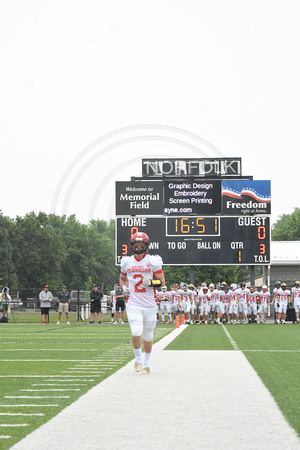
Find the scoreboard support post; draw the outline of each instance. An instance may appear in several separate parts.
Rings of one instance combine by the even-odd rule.
[[[251,286],[253,286],[254,288],[255,284],[255,266],[251,265],[250,268],[250,282]]]
[[[195,266],[190,266],[190,279],[191,285],[192,283],[195,287]]]

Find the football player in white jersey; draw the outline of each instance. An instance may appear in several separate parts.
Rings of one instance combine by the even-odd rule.
[[[181,310],[184,314],[185,318],[185,322],[186,324],[190,324],[190,312],[192,296],[192,292],[188,288],[188,284],[184,282],[180,282],[180,288],[177,292],[180,294]]]
[[[296,316],[296,318],[297,323],[299,323],[299,319],[300,301],[300,283],[299,281],[295,281],[294,286],[292,289],[291,301],[295,302],[294,303],[294,307]]]
[[[277,320],[277,323],[285,323],[286,314],[287,308],[288,303],[290,303],[290,290],[286,290],[286,283],[281,283],[281,289],[278,295],[279,307],[277,304],[278,310],[277,309],[279,316]]]
[[[280,281],[276,281],[275,283],[275,287],[273,290],[273,295],[272,302],[274,306],[275,322],[275,323],[279,323],[277,321],[279,317],[278,308],[277,303],[279,306],[279,300],[278,302],[279,297],[278,296],[281,289],[281,283]]]
[[[271,294],[268,291],[268,289],[266,285],[263,285],[262,288],[261,292],[259,292],[259,296],[260,304],[258,311],[259,316],[260,318],[260,322],[262,323],[266,323],[267,315],[268,311],[268,307],[270,299]]]
[[[225,307],[223,302],[221,298],[221,296],[223,292],[220,288],[221,288],[221,285],[219,283],[212,293],[212,297],[214,298],[215,302],[215,311],[217,316],[216,323],[220,324],[223,318],[223,316],[225,312]]]
[[[229,313],[230,319],[232,324],[236,324],[237,322],[238,302],[237,285],[235,284],[231,284],[229,294],[229,302],[230,300],[229,307]]]
[[[178,294],[178,284],[173,284],[170,289],[171,305],[171,311],[174,322],[176,317],[179,313],[180,305],[180,294]]]
[[[229,288],[227,285],[223,285],[223,287],[221,295],[221,301],[223,302],[224,306],[224,310],[223,323],[224,323],[228,322],[229,316],[229,311],[230,299]]]
[[[206,283],[202,283],[202,288],[199,294],[200,316],[199,326],[202,322],[203,323],[207,325],[208,323],[208,315],[210,311],[209,299],[208,290]]]
[[[212,325],[215,321],[215,298],[213,294],[215,287],[213,283],[210,283],[208,292],[210,309],[209,316],[209,320]]]
[[[160,306],[160,312],[162,319],[162,323],[165,323],[165,311],[169,316],[169,323],[173,323],[172,319],[170,303],[170,294],[167,290],[167,286],[163,286],[161,292],[158,292],[157,296]]]
[[[249,297],[250,291],[246,286],[244,282],[240,283],[240,288],[237,292],[238,296],[238,303],[239,319],[239,323],[243,323],[246,324],[247,322],[248,306],[250,302]]]
[[[135,371],[144,374],[150,374],[149,362],[151,354],[153,342],[153,332],[156,325],[156,294],[155,289],[165,285],[165,279],[162,267],[163,263],[160,255],[148,255],[149,242],[149,238],[147,234],[142,232],[137,232],[130,238],[130,245],[133,255],[129,257],[126,256],[121,259],[120,276],[120,283],[126,296],[126,290],[129,290],[129,298],[127,304],[127,316],[131,331],[135,357],[135,362],[134,367]],[[142,339],[143,337],[144,359],[142,353]]]
[[[192,283],[188,285],[188,288],[191,292],[191,312],[190,310],[191,316],[191,322],[192,324],[196,323],[198,316],[198,312],[199,302],[197,290],[196,290],[194,285]],[[198,300],[198,305],[197,303]]]
[[[250,289],[249,300],[250,302],[248,310],[248,322],[251,323],[252,321],[252,313],[254,316],[254,322],[257,323],[257,299],[259,295],[260,294],[256,291],[255,287],[251,287]]]

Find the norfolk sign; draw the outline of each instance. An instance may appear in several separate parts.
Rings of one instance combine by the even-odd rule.
[[[185,177],[222,178],[227,177],[238,178],[242,175],[241,158],[211,158],[189,159],[185,159],[181,158],[177,159],[170,158],[168,159],[142,159],[142,171],[143,177]]]

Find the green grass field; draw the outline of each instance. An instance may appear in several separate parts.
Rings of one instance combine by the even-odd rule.
[[[47,421],[90,389],[115,372],[133,358],[130,329],[128,325],[112,325],[106,321],[102,325],[77,322],[73,320],[69,326],[63,323],[57,327],[55,319],[47,326],[36,323],[16,323],[0,324],[0,378],[1,382],[0,405],[0,449],[7,449],[29,433]],[[272,394],[286,418],[300,436],[299,404],[300,396],[297,384],[300,368],[300,325],[256,325],[203,326],[189,326],[168,346],[166,350],[217,350],[230,351],[241,350]],[[161,324],[155,328],[155,343],[174,329],[174,325]]]
[[[0,449],[7,449],[36,428],[40,426],[67,406],[72,403],[86,392],[134,358],[129,325],[116,325],[105,323],[101,325],[95,324],[72,322],[69,326],[63,323],[58,326],[54,323],[49,325],[41,325],[37,323],[16,323],[0,324],[0,381],[1,385],[0,400]],[[161,325],[155,329],[155,343],[175,328],[170,325]]]
[[[298,385],[300,370],[300,325],[295,324],[281,325],[270,324],[264,325],[253,325],[199,326],[190,326],[168,345],[167,350],[241,350],[249,362],[255,370],[276,401],[283,414],[300,438],[300,392]],[[226,329],[234,343],[230,339],[223,329]]]

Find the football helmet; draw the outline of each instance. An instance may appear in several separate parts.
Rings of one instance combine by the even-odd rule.
[[[181,282],[180,284],[180,288],[186,291],[188,290],[188,284],[184,282]]]
[[[147,252],[149,247],[149,238],[147,234],[142,232],[138,232],[133,234],[130,240],[130,245],[131,249],[134,254],[142,254]],[[143,244],[142,247],[135,249],[134,245],[137,243],[141,243]]]
[[[220,286],[221,290],[224,290],[227,285],[228,284],[224,281],[223,281]]]
[[[300,287],[300,282],[299,281],[295,281],[294,286],[295,287]]]
[[[265,292],[267,291],[267,286],[265,285],[262,286],[262,291]]]
[[[282,289],[286,289],[286,283],[281,283],[281,287]]]
[[[281,284],[281,282],[280,281],[276,281],[275,284],[275,286],[280,286]]]
[[[244,282],[241,282],[240,284],[240,288],[243,289],[245,289],[246,285]]]

